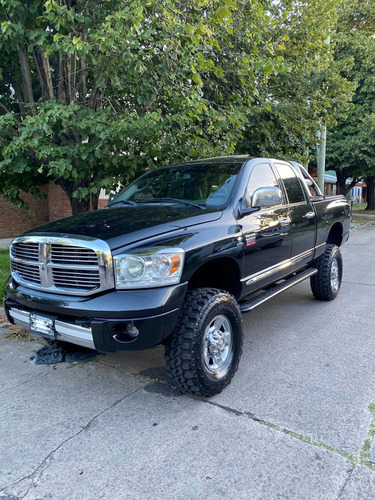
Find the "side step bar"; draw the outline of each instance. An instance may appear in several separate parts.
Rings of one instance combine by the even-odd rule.
[[[319,271],[315,268],[310,268],[295,275],[287,279],[283,282],[279,284],[274,286],[251,299],[242,301],[240,304],[240,309],[242,313],[246,313],[282,292],[310,277],[317,273]]]

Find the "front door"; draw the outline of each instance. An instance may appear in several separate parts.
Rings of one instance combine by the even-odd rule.
[[[249,292],[256,288],[259,288],[283,276],[290,265],[291,247],[291,222],[287,204],[279,204],[273,206],[270,199],[269,206],[265,206],[241,217],[238,223],[242,228],[245,247],[245,253],[243,275],[243,281]],[[250,207],[252,195],[257,189],[267,187],[280,187],[270,163],[263,162],[255,165],[251,170],[244,201],[246,207]]]

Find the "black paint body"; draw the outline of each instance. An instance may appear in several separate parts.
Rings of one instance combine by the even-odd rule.
[[[202,210],[189,206],[170,204],[113,207],[52,222],[29,231],[25,235],[54,236],[90,236],[106,241],[114,256],[130,249],[157,246],[181,247],[185,252],[185,264],[180,284],[166,287],[137,290],[111,290],[87,297],[60,295],[31,289],[20,285],[10,278],[6,285],[5,310],[12,305],[26,310],[54,315],[63,320],[89,323],[92,327],[95,346],[100,352],[141,349],[157,345],[167,338],[174,329],[187,288],[192,282],[199,285],[201,269],[205,287],[210,272],[223,278],[238,301],[250,294],[267,287],[276,281],[310,265],[313,260],[323,253],[330,234],[338,234],[338,245],[348,240],[350,221],[350,206],[343,196],[311,197],[299,170],[294,169],[303,186],[306,202],[261,208],[243,208],[243,200],[252,168],[258,164],[269,163],[278,177],[274,160],[243,157],[220,158],[221,162],[240,162],[242,166],[228,205],[222,209],[209,208]],[[121,343],[114,339],[111,330],[117,323],[132,322],[141,332],[134,341]],[[314,211],[314,217],[307,219],[305,214]],[[279,187],[283,190],[282,180]]]

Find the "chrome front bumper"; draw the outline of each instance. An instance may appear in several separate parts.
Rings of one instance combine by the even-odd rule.
[[[84,327],[71,323],[61,321],[56,319],[54,322],[55,339],[89,348],[95,349],[92,332],[91,328]],[[30,331],[30,313],[16,308],[10,308],[8,312],[15,324],[16,324]],[[41,333],[38,333],[34,331],[33,334],[48,338]]]

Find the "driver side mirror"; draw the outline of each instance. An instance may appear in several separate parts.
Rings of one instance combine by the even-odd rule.
[[[254,191],[251,201],[251,208],[259,208],[273,206],[282,204],[282,194],[280,189],[276,187],[263,187]]]

